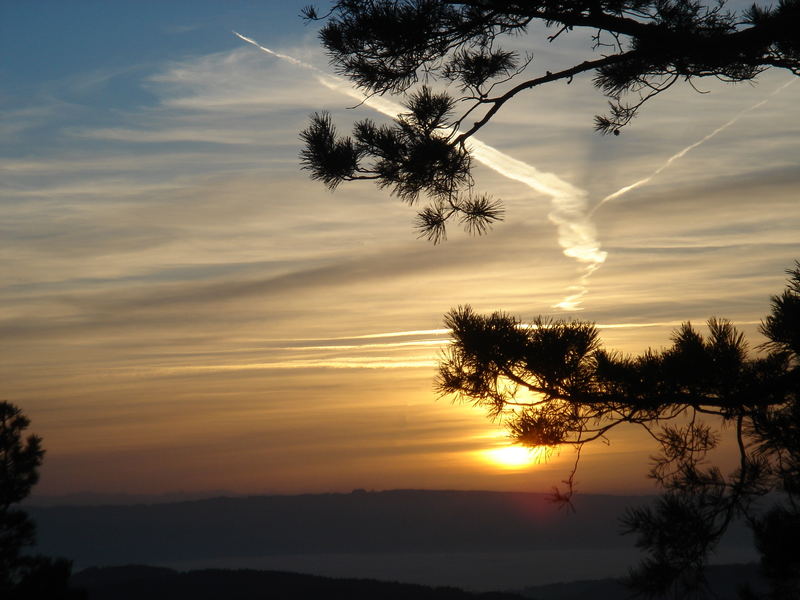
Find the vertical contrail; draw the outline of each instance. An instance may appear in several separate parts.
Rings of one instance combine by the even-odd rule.
[[[474,138],[469,139],[471,155],[478,161],[499,174],[522,183],[535,191],[551,198],[551,209],[548,217],[557,227],[559,244],[565,255],[578,261],[584,266],[577,284],[569,288],[570,294],[554,307],[564,310],[580,310],[581,301],[587,292],[588,277],[606,260],[607,253],[601,250],[594,225],[589,218],[587,192],[563,180],[553,173],[543,172],[528,164],[513,158]],[[325,74],[314,66],[287,55],[279,53],[263,46],[253,40],[234,31],[234,35],[264,52],[297,66],[314,72],[318,81],[328,88],[356,99],[383,114],[393,118],[406,110],[403,106],[380,96],[372,96],[365,98],[345,80]]]
[[[469,144],[472,154],[477,160],[496,172],[526,185],[532,189],[551,198],[551,209],[547,218],[557,226],[559,244],[562,248],[563,254],[576,260],[583,265],[582,272],[577,283],[569,288],[570,294],[553,307],[568,311],[582,310],[580,306],[582,299],[588,292],[588,277],[606,261],[607,252],[603,251],[597,238],[596,228],[589,217],[587,192],[563,180],[554,174],[540,171],[533,166],[513,158],[471,137]]]
[[[659,167],[648,176],[622,188],[611,194],[603,198],[591,211],[588,215],[591,215],[606,203],[615,199],[634,189],[646,184],[676,161],[695,148],[699,146],[733,125],[745,115],[750,112],[759,108],[768,102],[770,98],[780,92],[794,82],[794,79],[788,81],[770,93],[767,97],[755,104],[741,111],[728,121],[715,129],[704,137],[681,150],[670,157]]]

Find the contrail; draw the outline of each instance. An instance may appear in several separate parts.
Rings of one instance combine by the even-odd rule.
[[[235,31],[231,32],[244,41],[256,47],[262,51],[300,67],[317,71],[317,69],[311,65],[288,55],[282,54],[260,45],[258,42]]]
[[[587,192],[563,180],[553,173],[543,172],[528,164],[518,160],[474,138],[469,139],[471,155],[478,161],[499,174],[522,183],[535,191],[551,198],[551,210],[547,218],[557,226],[559,244],[563,250],[564,255],[574,259],[583,265],[583,271],[576,285],[570,287],[570,294],[554,307],[564,310],[580,310],[581,299],[588,293],[587,279],[606,259],[607,253],[601,249],[595,228],[589,217]],[[403,106],[380,96],[372,96],[365,98],[345,80],[325,74],[314,66],[287,55],[279,53],[261,45],[255,41],[234,31],[234,35],[266,53],[289,62],[294,65],[314,72],[318,81],[328,88],[356,99],[383,114],[393,118],[406,110]]]
[[[444,346],[449,341],[441,339],[441,335],[451,333],[448,329],[391,332],[359,336],[324,338],[307,338],[264,340],[259,342],[282,342],[311,341],[315,344],[300,346],[267,345],[268,350],[281,352],[274,361],[268,359],[250,363],[224,362],[203,365],[191,364],[156,367],[151,371],[164,375],[177,375],[210,372],[237,371],[257,371],[320,368],[335,369],[429,369],[438,365],[434,348]],[[597,329],[672,328],[682,325],[680,321],[657,322],[596,324]],[[358,343],[353,340],[375,337],[402,337],[432,332],[435,339],[426,339],[409,342],[391,343]],[[324,345],[323,341],[349,340],[353,343],[338,345]],[[416,353],[402,355],[392,354],[396,350],[418,350]],[[741,325],[756,325],[761,321],[743,321]],[[141,376],[142,372],[138,367],[130,372],[136,376]],[[371,353],[377,350],[387,350],[387,354],[375,355]],[[532,327],[532,324],[520,324],[519,327]],[[428,346],[432,351],[421,353]],[[285,351],[293,352],[287,359]],[[259,345],[259,352],[265,348]]]
[[[448,328],[438,328],[440,329],[417,330],[411,330],[375,333],[371,334],[324,337],[285,338],[259,339],[259,343],[276,344],[299,343],[299,342],[319,344],[326,342],[348,341],[351,345],[355,344],[360,340],[365,340],[365,345],[369,347],[374,339],[416,337],[437,338],[443,336],[449,336],[453,331]],[[653,321],[651,322],[617,323],[595,323],[594,326],[598,329],[622,329],[668,327],[678,327],[686,321]],[[762,321],[737,321],[737,325],[758,325]],[[519,323],[519,327],[525,329],[535,326],[529,323]],[[314,345],[313,348],[339,348],[342,346],[326,346]],[[425,346],[435,343],[429,339],[422,342]],[[289,346],[294,349],[300,348],[297,346]]]
[[[569,295],[553,306],[566,311],[582,310],[580,306],[582,299],[588,292],[588,277],[606,261],[607,252],[603,251],[597,238],[596,228],[589,217],[588,211],[587,192],[572,185],[554,174],[540,171],[533,166],[513,158],[474,138],[469,141],[473,157],[496,172],[526,185],[532,189],[551,198],[551,210],[547,218],[557,226],[559,244],[563,250],[563,254],[576,260],[584,266],[577,284],[569,287]]]
[[[695,148],[699,146],[733,125],[745,115],[750,112],[759,108],[765,104],[774,96],[794,82],[794,79],[788,81],[770,93],[767,97],[755,104],[741,111],[728,121],[715,129],[704,137],[688,146],[670,157],[650,175],[631,184],[623,187],[602,199],[589,213],[590,216],[606,203],[615,199],[634,189],[646,184],[676,161]]]

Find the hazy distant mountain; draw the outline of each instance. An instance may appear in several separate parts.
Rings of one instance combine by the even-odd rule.
[[[146,504],[158,504],[199,500],[218,497],[239,497],[243,496],[223,490],[215,490],[199,492],[185,492],[181,491],[161,494],[135,494],[86,492],[58,495],[39,495],[35,493],[24,501],[24,505],[28,507],[77,506],[123,505]]]
[[[574,513],[556,508],[545,494],[519,493],[402,490],[398,491],[286,496],[260,496],[240,498],[219,498],[171,503],[104,506],[29,507],[29,511],[39,526],[38,543],[46,554],[67,555],[84,565],[146,563],[219,557],[317,553],[522,551],[571,547],[632,548],[632,539],[619,536],[618,516],[626,506],[646,502],[648,498],[583,495],[576,498]]]
[[[39,548],[43,554],[70,557],[79,568],[104,565],[153,564],[186,568],[227,567],[294,571],[341,577],[366,577],[485,590],[520,588],[527,585],[622,575],[639,557],[632,537],[619,535],[618,518],[626,507],[652,500],[645,497],[581,495],[575,499],[575,513],[556,508],[545,494],[518,493],[402,490],[343,494],[225,498],[148,505],[108,506],[29,507],[38,525]],[[734,528],[716,562],[735,562],[755,559],[749,531]]]

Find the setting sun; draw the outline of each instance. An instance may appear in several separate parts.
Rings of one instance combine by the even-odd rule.
[[[541,447],[530,448],[514,445],[494,448],[486,450],[481,453],[484,459],[493,464],[506,469],[521,469],[536,463],[542,462],[545,457],[546,449]]]

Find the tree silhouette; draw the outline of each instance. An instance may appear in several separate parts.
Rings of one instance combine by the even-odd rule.
[[[800,0],[781,0],[773,6],[730,11],[723,0],[706,4],[697,0],[336,0],[325,15],[306,8],[306,18],[325,22],[319,35],[335,69],[368,94],[404,94],[407,111],[385,126],[367,119],[356,122],[351,136],[339,135],[328,113],[315,114],[302,134],[301,165],[332,190],[345,181],[372,180],[410,205],[427,195],[431,201],[418,212],[417,227],[421,235],[436,242],[444,238],[447,224],[456,219],[470,232],[481,233],[503,216],[501,203],[474,192],[468,140],[514,98],[539,86],[592,73],[594,85],[610,100],[607,114],[594,117],[599,133],[619,135],[647,101],[682,82],[690,85],[709,77],[732,83],[750,81],[773,66],[800,76]],[[785,293],[772,299],[772,311],[761,326],[768,343],[753,357],[742,335],[728,321],[711,319],[706,337],[687,323],[674,333],[670,348],[631,358],[603,350],[593,323],[539,319],[528,325],[506,314],[476,315],[469,306],[455,309],[445,317],[454,339],[439,367],[437,391],[489,409],[490,416],[504,421],[516,442],[529,446],[582,445],[609,437],[622,423],[646,429],[660,450],[650,474],[665,491],[656,506],[628,512],[624,525],[648,556],[630,578],[640,592],[656,596],[672,591],[678,598],[703,587],[703,565],[733,519],[744,518],[752,527],[766,577],[772,582],[771,598],[799,598],[800,552],[788,533],[800,532],[800,264],[796,265]],[[535,24],[549,28],[548,42],[555,43],[581,29],[591,40],[594,54],[566,69],[537,64],[531,56],[499,47],[504,36],[522,36]],[[734,437],[739,453],[739,467],[729,474],[708,463],[708,453],[717,447],[724,432]],[[429,86],[437,81],[459,89],[455,96]],[[767,511],[758,506],[773,491],[779,501]],[[572,492],[571,475],[559,498],[567,502]]]
[[[405,93],[408,112],[398,117],[392,125],[378,125],[368,119],[356,123],[352,136],[340,137],[327,113],[316,114],[300,136],[306,144],[301,153],[302,165],[332,190],[344,181],[372,180],[412,204],[424,193],[432,201],[417,214],[417,229],[435,243],[444,237],[446,223],[456,219],[470,232],[481,233],[503,215],[500,204],[484,195],[473,195],[468,139],[488,123],[512,98],[539,86],[593,72],[593,84],[609,98],[609,113],[594,117],[597,131],[618,135],[648,100],[682,82],[693,85],[696,80],[712,77],[728,82],[750,81],[772,66],[800,75],[800,0],[780,0],[774,7],[753,6],[741,12],[726,10],[723,0],[706,3],[691,0],[337,0],[324,16],[311,7],[304,10],[307,19],[325,21],[319,36],[336,70],[369,94]],[[523,55],[499,47],[504,36],[521,36],[538,23],[552,31],[546,39],[553,43],[579,29],[589,35],[595,52],[585,60],[564,70],[537,64],[530,53]],[[457,97],[418,84],[439,81],[458,87]],[[522,74],[536,68],[537,75],[527,79]]]
[[[772,310],[760,327],[767,340],[760,355],[751,356],[743,336],[726,320],[710,319],[705,337],[687,322],[673,334],[671,347],[630,358],[602,349],[595,326],[587,322],[537,319],[529,326],[506,314],[478,315],[466,306],[450,311],[444,322],[452,331],[452,342],[440,364],[437,383],[438,393],[488,409],[491,418],[504,421],[514,442],[531,447],[581,446],[592,441],[608,439],[613,430],[624,424],[641,426],[660,448],[649,474],[665,491],[655,506],[630,510],[623,519],[627,532],[637,534],[637,544],[648,555],[630,577],[636,589],[654,596],[672,591],[680,598],[702,586],[705,561],[734,518],[744,518],[753,529],[766,576],[773,584],[771,599],[800,598],[800,551],[796,543],[800,528],[800,265],[796,264],[784,293],[772,298]],[[734,437],[739,452],[737,469],[726,475],[706,459],[725,433]],[[762,500],[769,493],[778,502],[765,513]],[[567,491],[557,497],[567,502],[572,492],[570,475]]]
[[[72,563],[66,560],[24,554],[24,550],[35,543],[35,525],[25,512],[11,507],[26,498],[39,478],[38,470],[42,463],[45,452],[41,445],[41,438],[35,435],[22,436],[31,423],[18,407],[3,400],[0,404],[0,597],[8,600],[45,598],[55,600],[78,600],[85,597],[80,591],[68,589]]]

